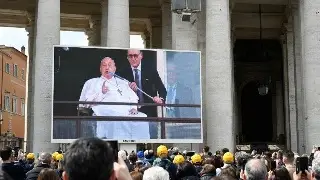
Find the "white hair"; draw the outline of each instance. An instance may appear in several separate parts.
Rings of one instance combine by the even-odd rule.
[[[314,159],[316,159],[320,158],[320,151],[316,151],[314,154]]]
[[[128,159],[127,158],[126,153],[124,150],[121,150],[118,152],[118,156],[122,158],[124,160]]]
[[[312,163],[312,171],[317,175],[315,176],[320,177],[320,158],[317,158],[313,160]]]
[[[144,170],[143,180],[169,180],[169,173],[161,167],[157,166],[149,168],[145,172]]]

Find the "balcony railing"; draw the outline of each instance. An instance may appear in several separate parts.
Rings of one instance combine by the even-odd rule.
[[[63,104],[76,105],[77,109],[77,114],[73,116],[58,116],[54,115],[52,120],[57,121],[72,120],[76,121],[76,136],[79,138],[81,135],[81,121],[124,121],[155,122],[159,122],[160,124],[161,139],[165,139],[166,134],[165,125],[167,123],[192,123],[196,124],[201,123],[201,118],[171,118],[165,117],[165,111],[164,111],[166,107],[192,108],[201,108],[201,105],[197,104],[167,104],[145,103],[140,103],[106,102],[100,102],[78,101],[54,101],[54,106]],[[112,116],[94,116],[87,114],[88,115],[83,115],[85,111],[87,111],[91,108],[85,108],[79,107],[80,104],[85,105],[83,104],[106,105],[126,105],[147,106],[155,106],[160,107],[160,115],[158,112],[158,117],[146,117]]]

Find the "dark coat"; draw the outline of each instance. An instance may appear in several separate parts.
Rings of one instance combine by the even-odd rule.
[[[26,180],[37,180],[38,176],[41,171],[42,170],[46,168],[51,168],[50,165],[46,164],[40,164],[33,169],[28,172],[27,172],[26,176],[27,176]]]
[[[24,180],[25,178],[25,174],[23,166],[19,165],[21,164],[16,164],[12,162],[13,163],[3,163],[2,166],[2,171],[6,172],[12,179],[17,180]]]
[[[148,94],[153,97],[158,95],[156,94],[159,93],[159,96],[163,98],[165,102],[165,100],[167,93],[166,89],[161,79],[157,70],[153,70],[152,68],[143,66],[145,65],[142,62],[141,73],[141,77],[142,90]],[[131,82],[134,82],[134,76],[132,70],[132,69],[129,65],[129,67],[123,69],[118,72],[117,74]],[[157,117],[157,106],[144,106],[142,107],[141,107],[140,111],[144,113],[149,117]],[[144,103],[153,103],[153,100],[148,97],[145,95],[143,95]]]

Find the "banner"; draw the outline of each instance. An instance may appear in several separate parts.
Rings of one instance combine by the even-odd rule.
[[[117,140],[121,142],[153,143],[157,142],[170,143],[178,142],[182,140],[187,143],[197,143],[202,142],[201,113],[201,89],[200,52],[186,51],[125,49],[92,47],[72,47],[54,46],[54,77],[53,94],[52,143],[67,143],[80,137],[90,137],[94,136],[108,140]]]

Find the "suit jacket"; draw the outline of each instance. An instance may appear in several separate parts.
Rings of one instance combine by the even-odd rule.
[[[142,87],[141,89],[152,97],[157,96],[157,93],[159,93],[159,96],[163,98],[165,100],[167,93],[167,92],[163,83],[159,75],[157,70],[154,70],[147,67],[144,67],[142,63],[141,72],[141,81]],[[131,82],[134,82],[134,77],[133,72],[131,66],[128,67],[123,69],[115,73]],[[143,112],[143,113],[147,114],[148,117],[157,117],[157,106],[142,106],[139,111]],[[144,103],[153,103],[153,100],[143,94]]]
[[[193,95],[192,90],[188,87],[187,87],[180,83],[177,83],[176,88],[175,104],[195,104],[194,100],[193,99]],[[188,107],[175,107],[175,117],[180,118],[196,118],[197,113],[196,112],[196,108]]]

